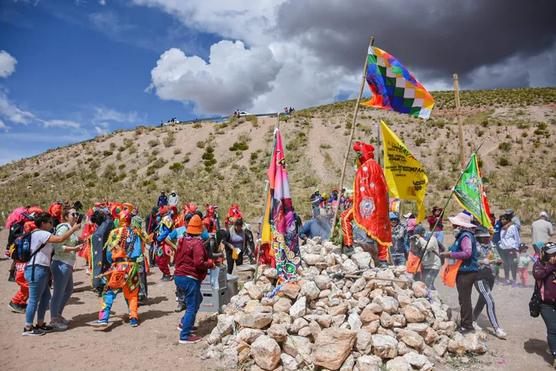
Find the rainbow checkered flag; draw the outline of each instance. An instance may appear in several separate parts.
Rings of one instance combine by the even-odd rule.
[[[400,113],[404,113],[414,117],[419,117],[425,119],[429,118],[434,105],[434,100],[432,96],[398,60],[390,54],[376,47],[370,46],[368,51],[366,77],[366,80],[371,90],[372,96],[370,100],[363,104],[371,107],[395,111]]]

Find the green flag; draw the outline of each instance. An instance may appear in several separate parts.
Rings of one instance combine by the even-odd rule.
[[[476,154],[474,152],[467,167],[464,171],[460,180],[454,190],[454,195],[457,201],[461,206],[475,217],[479,221],[481,225],[489,229],[492,229],[492,224],[490,218],[490,210],[487,198],[484,189]]]

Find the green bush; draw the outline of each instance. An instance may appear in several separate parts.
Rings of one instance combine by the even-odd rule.
[[[166,148],[173,146],[175,143],[176,137],[175,139],[175,134],[173,131],[169,131],[171,132],[168,132],[166,137],[163,139],[163,143]]]
[[[181,172],[179,171],[183,170],[184,166],[182,163],[176,162],[171,165],[170,165],[169,169],[176,173]]]
[[[236,142],[228,149],[231,151],[245,151],[249,149],[249,145],[245,142]]]
[[[503,142],[499,144],[498,148],[502,151],[506,152],[510,151],[511,147],[512,147],[511,143],[507,142]],[[507,165],[502,165],[505,166]]]
[[[152,148],[153,148],[159,145],[160,143],[161,142],[157,139],[153,139],[148,141],[148,145]]]

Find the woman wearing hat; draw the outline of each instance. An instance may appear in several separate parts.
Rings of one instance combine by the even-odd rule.
[[[541,251],[541,258],[533,265],[533,275],[536,280],[536,285],[540,286],[541,300],[540,312],[547,329],[547,340],[550,351],[553,357],[553,367],[556,368],[556,243],[548,242]]]
[[[471,297],[473,286],[477,278],[477,273],[479,268],[477,243],[472,231],[476,226],[471,223],[471,217],[463,212],[448,218],[453,225],[456,241],[450,248],[449,251],[442,252],[440,256],[444,256],[461,261],[456,278],[456,285],[458,292],[458,300],[460,305],[461,319],[461,326],[460,331],[464,333],[469,331],[473,331],[473,318]]]
[[[202,339],[192,333],[195,318],[200,306],[202,299],[200,287],[202,282],[205,278],[208,270],[214,267],[213,261],[209,258],[202,239],[203,227],[201,218],[195,214],[189,221],[187,227],[187,235],[179,241],[175,257],[175,274],[174,279],[177,289],[184,293],[186,307],[186,311],[181,321],[180,343],[186,344],[199,342]]]

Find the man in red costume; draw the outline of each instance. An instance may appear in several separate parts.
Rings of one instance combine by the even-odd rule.
[[[353,230],[352,221],[377,244],[379,265],[385,266],[388,259],[388,248],[391,244],[392,238],[389,218],[388,191],[382,168],[374,159],[374,149],[372,145],[357,141],[353,147],[358,156],[358,167],[355,176],[354,185],[353,206],[341,213],[341,224],[343,235],[344,252],[351,252],[353,244]]]

